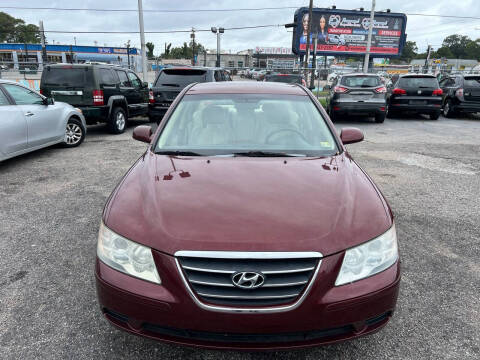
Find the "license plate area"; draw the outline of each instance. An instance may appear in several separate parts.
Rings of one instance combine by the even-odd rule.
[[[425,100],[410,100],[409,103],[411,105],[426,105],[427,103],[427,101]]]

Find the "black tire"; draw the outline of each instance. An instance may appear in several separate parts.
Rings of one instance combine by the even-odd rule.
[[[386,114],[384,113],[380,113],[382,114],[375,114],[375,123],[383,123],[385,120]]]
[[[62,144],[64,147],[71,148],[79,146],[83,142],[85,138],[86,130],[84,126],[78,118],[72,117],[68,121],[66,126],[65,133],[64,141]]]
[[[438,120],[438,119],[440,116],[441,112],[439,111],[429,114],[430,119],[433,120]]]
[[[112,111],[108,124],[109,131],[114,134],[120,134],[124,132],[127,126],[127,122],[128,120],[127,115],[124,109],[120,107],[115,107]]]
[[[450,99],[447,99],[443,107],[443,115],[448,118],[451,118],[455,116],[456,115],[452,107],[452,103]]]
[[[330,109],[329,112],[329,116],[331,121],[334,122],[336,121],[338,117],[333,110]]]
[[[394,111],[390,110],[388,110],[386,116],[387,117],[391,119],[397,117],[398,117],[398,113]]]

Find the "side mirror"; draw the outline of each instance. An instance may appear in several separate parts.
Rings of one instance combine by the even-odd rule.
[[[132,137],[136,140],[147,143],[150,143],[152,139],[152,134],[153,134],[151,126],[145,125],[140,125],[142,126],[138,126],[134,129]]]
[[[308,88],[311,92],[312,91],[315,89],[315,86],[311,87],[313,86],[309,86]]]
[[[43,104],[48,106],[49,105],[54,105],[54,99],[50,97],[46,98],[43,99]]]
[[[323,91],[329,91],[331,89],[330,85],[326,85],[323,87]]]
[[[148,88],[149,86],[148,82],[143,82],[142,84],[144,88]]]
[[[364,136],[362,132],[362,131],[357,128],[343,128],[340,134],[340,138],[341,140],[344,145],[349,144],[360,142],[364,140]]]

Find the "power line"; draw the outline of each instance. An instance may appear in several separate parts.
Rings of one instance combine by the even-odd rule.
[[[199,12],[224,12],[247,11],[254,11],[275,10],[294,9],[298,9],[298,7],[289,6],[291,7],[274,7],[252,8],[221,9],[144,9],[143,12],[160,13],[176,13]],[[32,7],[10,6],[0,6],[1,9],[29,10],[44,10],[67,11],[82,11],[105,12],[137,12],[139,9],[111,9],[89,8],[69,8],[47,7]]]

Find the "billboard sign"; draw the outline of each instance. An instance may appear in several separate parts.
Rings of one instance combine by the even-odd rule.
[[[370,13],[365,11],[332,9],[314,8],[312,14],[312,31],[310,35],[310,50],[313,51],[313,45],[315,37],[317,38],[317,55],[355,55],[364,54],[366,50],[370,17]],[[372,35],[371,52],[371,57],[391,57],[400,56],[406,41],[405,33],[407,18],[405,14],[397,13],[375,12]],[[295,26],[293,31],[292,50],[295,54],[301,55],[306,53],[306,47],[308,27],[308,8],[304,7],[296,11],[294,17]]]
[[[255,53],[258,54],[278,55],[291,55],[292,53],[291,49],[290,48],[280,47],[256,47],[255,49]]]

